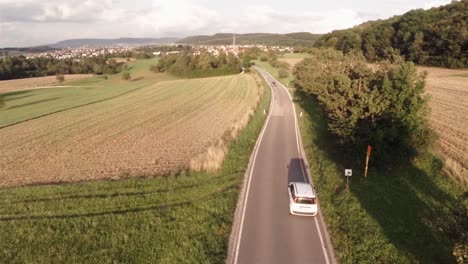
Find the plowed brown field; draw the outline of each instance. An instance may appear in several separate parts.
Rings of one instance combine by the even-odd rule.
[[[430,102],[431,112],[430,119],[432,126],[438,134],[437,148],[445,158],[445,162],[446,168],[450,174],[454,176],[460,181],[468,186],[468,71],[426,67],[418,67],[418,71],[425,71],[428,73],[427,80],[426,91],[431,97]]]
[[[95,179],[164,174],[188,167],[192,158],[207,151],[208,147],[215,145],[225,135],[238,125],[257,104],[261,90],[254,76],[242,75],[188,80],[168,81],[156,84],[114,99],[65,111],[0,129],[0,187],[44,183],[70,182]]]

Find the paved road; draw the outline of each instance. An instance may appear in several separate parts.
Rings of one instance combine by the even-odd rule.
[[[331,259],[320,217],[309,217],[293,216],[289,214],[287,184],[292,181],[309,182],[298,146],[299,142],[296,132],[296,124],[293,107],[288,93],[284,87],[270,75],[261,69],[257,68],[271,86],[272,81],[276,81],[277,85],[273,87],[271,116],[267,120],[267,124],[258,147],[250,175],[247,181],[246,197],[244,201],[245,207],[241,218],[234,259],[233,263],[302,263],[334,263]]]

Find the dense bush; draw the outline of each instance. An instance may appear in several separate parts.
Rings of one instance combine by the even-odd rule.
[[[58,74],[60,75],[56,75],[56,80],[61,83],[65,81],[65,79],[64,75]]]
[[[427,125],[427,103],[423,93],[425,82],[425,75],[417,75],[414,65],[401,59],[393,65],[387,62],[379,64],[375,69],[371,68],[361,54],[352,54],[345,55],[341,52],[331,49],[312,51],[311,58],[307,58],[296,66],[294,70],[298,87],[305,93],[316,97],[322,105],[328,119],[329,130],[338,138],[339,142],[352,152],[358,151],[362,152],[367,144],[372,145],[375,149],[377,161],[385,162],[389,167],[392,162],[400,162],[416,155],[427,148],[431,140],[432,134]]]
[[[286,69],[282,68],[281,67],[278,71],[278,77],[281,78],[285,78],[289,77],[289,73]]]
[[[127,71],[126,71],[122,73],[122,79],[125,80],[130,80],[131,78],[131,76],[129,72]]]
[[[187,52],[179,54],[170,54],[161,57],[156,65],[152,65],[149,69],[155,72],[168,72],[178,76],[192,78],[214,76],[234,74],[241,72],[241,63],[239,59],[231,53],[227,55],[222,53],[218,56],[214,56],[207,53],[202,53],[199,55],[192,55]]]
[[[428,10],[413,10],[403,15],[384,20],[368,22],[351,29],[334,31],[321,37],[314,45],[318,47],[333,47],[346,53],[356,50],[361,51],[368,60],[375,61],[395,58],[396,55],[401,55],[406,59],[419,64],[457,68],[468,67],[468,34],[467,30],[468,24],[467,14],[468,10],[468,1],[453,1],[452,3],[441,7]]]

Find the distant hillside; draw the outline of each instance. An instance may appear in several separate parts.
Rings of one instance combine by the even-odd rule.
[[[313,34],[306,32],[300,32],[298,33],[279,34],[263,33],[236,34],[236,44],[259,44],[277,46],[312,46],[317,39],[322,35],[318,34]],[[228,45],[233,43],[233,33],[218,33],[211,36],[204,35],[198,36],[192,36],[179,40],[178,43],[185,44],[215,45]]]
[[[179,40],[178,38],[120,38],[116,39],[73,39],[61,41],[54,44],[46,45],[53,48],[65,48],[94,47],[113,46],[134,45],[157,44],[164,44],[173,43]]]
[[[439,66],[457,68],[468,67],[468,1],[464,0],[428,10],[419,9],[410,11],[400,16],[396,16],[386,20],[370,21],[350,29],[335,31],[324,35],[315,43],[315,47],[333,47],[347,53],[353,50],[361,50],[368,60],[373,61],[384,59],[391,59],[396,55],[400,54],[406,59],[424,65]]]
[[[12,47],[2,48],[3,52],[4,50],[5,55],[12,56],[26,54],[36,53],[47,52],[52,51],[57,49],[53,48],[52,48],[48,46],[37,46],[35,47],[28,47],[20,48]]]

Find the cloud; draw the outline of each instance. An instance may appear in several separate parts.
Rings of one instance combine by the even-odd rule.
[[[85,0],[86,1],[75,0],[59,1],[61,0],[38,1],[27,0],[13,1],[8,0],[0,2],[0,10],[4,10],[1,15],[1,22],[22,22],[45,23],[57,22],[78,23],[91,23],[98,20],[106,20],[106,10],[112,9],[112,0],[103,0],[99,1]]]
[[[315,12],[290,13],[273,9],[266,6],[261,6],[253,5],[246,8],[241,22],[235,30],[240,31],[252,32],[251,25],[255,25],[255,32],[276,32],[280,33],[306,31],[306,32],[323,33],[329,32],[335,29],[342,29],[347,28],[365,21],[358,12],[350,9],[339,9],[331,11]]]
[[[424,7],[424,9],[429,9],[435,7],[439,7],[439,6],[448,4],[452,1],[450,0],[436,0],[425,4]]]
[[[118,5],[116,1],[109,0],[97,1],[88,0],[84,1],[74,0],[55,0],[42,2],[29,0],[10,1],[0,0],[0,10],[8,10],[0,14],[0,46],[20,46],[46,44],[69,38],[102,38],[182,36],[194,33],[200,33],[212,30],[219,30],[222,20],[221,16],[216,11],[200,6],[195,5],[189,0],[154,1],[148,7],[138,10],[125,9]]]
[[[379,2],[380,9],[365,5],[357,9],[358,3],[351,5],[340,5],[340,8],[328,8],[319,7],[306,10],[297,9],[302,4],[292,5],[284,4],[282,9],[280,5],[258,5],[246,0],[238,0],[234,3],[212,3],[208,0],[132,0],[103,0],[0,0],[0,47],[11,46],[27,46],[53,43],[60,40],[72,38],[96,38],[184,36],[222,32],[236,32],[240,33],[257,32],[282,33],[303,31],[317,33],[326,33],[336,29],[342,29],[351,27],[371,19],[386,18],[396,14],[401,14],[412,8],[417,8],[412,1],[400,0],[388,0]],[[427,8],[447,3],[451,0],[433,0],[423,6]]]

